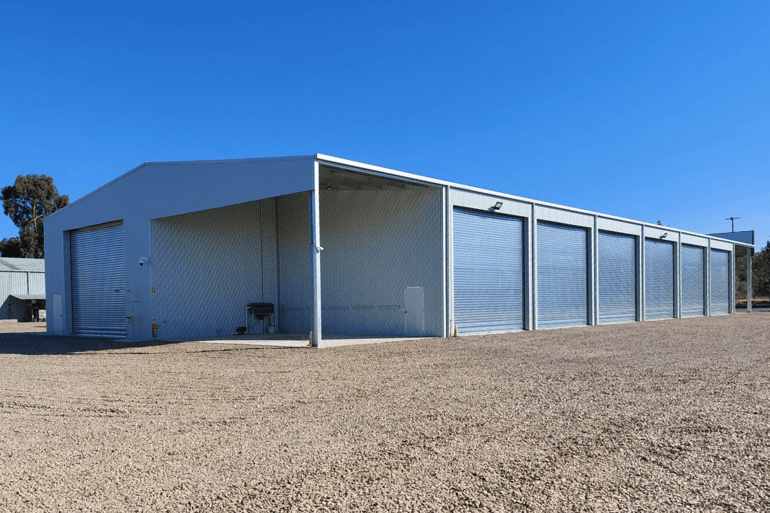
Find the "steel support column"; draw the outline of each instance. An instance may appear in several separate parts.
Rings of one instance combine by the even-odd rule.
[[[707,247],[707,252],[706,263],[704,271],[706,278],[705,282],[706,284],[705,297],[706,295],[706,315],[711,317],[711,287],[712,289],[711,280],[711,240],[709,237]]]
[[[747,249],[746,254],[747,252],[747,312],[751,313],[752,309],[752,297],[753,293],[752,284],[752,259],[751,250]]]
[[[320,237],[319,178],[319,164],[316,160],[314,163],[314,188],[310,195],[309,206],[310,221],[311,255],[312,281],[312,310],[311,314],[312,346],[319,347],[322,342],[322,316],[321,293],[321,252],[322,250]]]
[[[675,270],[674,268],[675,284],[674,288],[675,294],[675,298],[674,305],[675,309],[674,314],[674,318],[682,318],[682,262],[681,251],[682,247],[681,242],[681,233],[677,233],[677,238],[675,246]]]
[[[734,244],[732,250],[728,255],[728,276],[729,304],[728,313],[735,313],[736,299],[736,285],[735,274],[736,252],[736,247]]]
[[[645,242],[645,228],[642,224],[638,246],[637,281],[638,285],[637,287],[638,301],[637,305],[638,313],[638,321],[644,321],[646,314],[645,308],[646,294],[646,281]]]
[[[529,227],[529,233],[527,250],[528,270],[527,284],[529,288],[528,296],[529,304],[526,308],[527,315],[529,322],[526,329],[531,330],[539,329],[537,320],[538,312],[537,307],[538,297],[537,288],[538,286],[537,279],[537,212],[536,206],[533,202],[532,206]]]
[[[589,248],[589,284],[588,291],[589,325],[594,325],[598,324],[599,314],[599,291],[598,260],[599,256],[598,251],[598,223],[597,216],[594,214],[593,224],[589,238],[590,243]]]
[[[443,274],[444,290],[444,313],[443,317],[444,327],[443,332],[445,337],[449,337],[453,335],[454,320],[453,307],[453,269],[452,246],[452,216],[453,208],[451,200],[451,187],[445,186],[442,191],[443,205],[443,260],[444,270]]]

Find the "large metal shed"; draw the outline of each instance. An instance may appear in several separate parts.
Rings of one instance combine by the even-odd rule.
[[[273,305],[273,315],[263,315],[258,330],[271,327],[281,333],[312,334],[314,343],[322,344],[323,334],[395,337],[460,335],[733,313],[735,250],[747,244],[519,197],[319,154],[300,157],[207,161],[145,163],[45,219],[49,333],[151,339],[180,339],[225,335],[250,322],[247,304]]]
[[[0,320],[14,320],[23,322],[45,318],[45,264],[43,259],[5,258],[0,258]]]

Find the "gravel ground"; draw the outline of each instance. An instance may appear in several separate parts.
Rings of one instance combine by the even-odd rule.
[[[759,313],[449,339],[436,339],[324,349],[286,349],[195,343],[130,344],[31,334],[0,334],[0,511],[753,511],[770,509],[770,314]]]

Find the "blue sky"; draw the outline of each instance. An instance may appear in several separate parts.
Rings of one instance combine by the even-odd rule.
[[[0,2],[0,185],[10,185],[17,174],[51,174],[60,191],[75,200],[145,161],[239,158],[323,153],[528,197],[700,232],[730,231],[729,216],[739,216],[735,229],[755,229],[759,246],[770,237],[770,3],[766,1],[508,2],[211,2]],[[17,229],[2,215],[0,237],[13,237]]]

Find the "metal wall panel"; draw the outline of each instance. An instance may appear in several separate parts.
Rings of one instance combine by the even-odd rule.
[[[70,236],[72,308],[72,320],[73,334],[82,336],[125,337],[127,329],[126,308],[125,237],[122,222],[118,222],[72,231]]]
[[[20,291],[14,291],[11,286],[11,274],[15,274],[14,273],[2,271],[4,272],[0,272],[0,319],[15,319],[13,311],[13,300],[9,295]]]
[[[443,308],[442,225],[441,190],[323,190],[320,195],[321,261],[323,320],[323,333],[332,334],[385,336],[405,336],[405,293],[407,288],[422,287],[424,291],[424,335],[429,336],[443,336]],[[306,248],[301,265],[309,260],[309,243],[306,235],[302,247]]]
[[[311,243],[309,217],[309,192],[276,197],[276,210],[278,239],[278,256],[280,301],[278,330],[283,333],[300,334],[308,334],[311,329],[312,295]],[[322,252],[322,277],[325,272],[324,256]],[[322,246],[326,243],[322,237]]]
[[[460,335],[518,331],[524,329],[524,221],[518,218],[483,212],[455,208],[453,213],[454,277],[454,309],[455,321]]]
[[[29,294],[45,294],[45,273],[35,272],[30,272],[28,277],[29,281]]]
[[[557,225],[538,221],[537,232],[537,289],[538,327],[546,328],[588,325],[588,233],[586,228]]]
[[[711,248],[711,315],[720,315],[729,313],[730,299],[729,287],[730,269],[729,261],[730,253],[726,251]]]
[[[273,202],[264,200],[154,220],[152,222],[152,273],[155,307],[159,338],[170,339],[224,335],[232,333],[237,327],[246,325],[245,311],[247,303],[268,301],[262,274],[275,272],[264,265],[261,230],[263,211],[270,209]]]
[[[674,288],[675,284],[674,269],[674,243],[647,238],[645,242],[645,319],[649,320],[674,318]]]
[[[636,285],[637,279],[636,236],[600,231],[598,239],[599,281],[599,322],[604,324],[635,321],[637,312],[637,296]]]
[[[682,280],[682,317],[703,316],[705,311],[704,299],[705,259],[705,253],[704,248],[685,244],[681,244]]]

